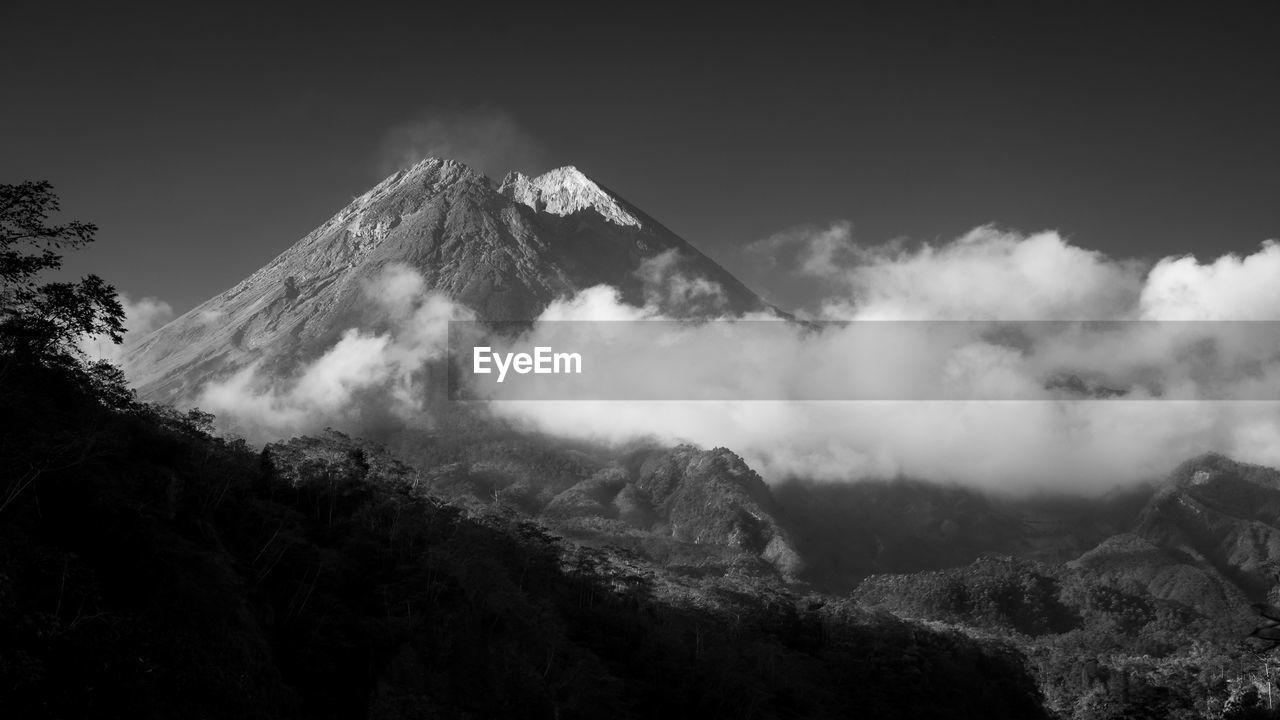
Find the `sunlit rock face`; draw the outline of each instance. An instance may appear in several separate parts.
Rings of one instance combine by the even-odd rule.
[[[643,223],[625,208],[625,203],[597,184],[574,167],[568,166],[547,172],[535,178],[530,178],[518,172],[509,173],[498,190],[502,194],[537,211],[560,216],[565,216],[585,211],[595,212],[610,222],[620,226],[642,227]]]

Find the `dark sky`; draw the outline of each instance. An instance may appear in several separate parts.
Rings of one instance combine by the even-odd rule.
[[[849,219],[862,242],[948,239],[987,221],[1022,230],[1059,229],[1083,246],[1122,256],[1248,252],[1280,231],[1280,15],[1266,4],[1119,2],[861,2],[837,9],[790,2],[695,11],[638,2],[625,9],[484,3],[345,4],[337,12],[310,3],[261,7],[223,3],[157,5],[10,1],[0,6],[0,182],[51,179],[69,215],[100,224],[99,244],[71,263],[76,271],[94,270],[134,297],[156,295],[183,311],[250,273],[380,179],[388,135],[394,128],[443,113],[511,118],[540,149],[543,168],[574,163],[755,284],[742,245],[794,225]]]

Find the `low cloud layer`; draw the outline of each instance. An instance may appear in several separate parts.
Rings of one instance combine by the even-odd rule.
[[[799,227],[780,233],[748,246],[751,253],[775,264],[785,258],[779,269],[823,286],[825,293],[814,314],[822,319],[854,320],[1096,320],[1129,317],[1143,285],[1143,268],[1138,262],[1114,260],[1101,253],[1073,246],[1054,232],[1024,235],[984,225],[951,242],[938,245],[925,244],[913,249],[900,242],[867,247],[856,243],[852,224],[844,220],[825,227]]]
[[[1221,451],[1245,461],[1280,465],[1280,402],[1239,400],[1280,396],[1280,344],[1274,327],[1259,335],[1238,323],[1136,324],[1124,331],[1081,330],[1078,324],[1039,325],[1015,333],[992,333],[989,322],[956,325],[944,339],[911,337],[900,346],[867,344],[864,324],[818,331],[794,325],[754,343],[750,333],[727,337],[724,322],[682,326],[678,359],[653,375],[652,355],[628,350],[625,337],[608,357],[605,379],[633,389],[647,381],[692,392],[711,383],[728,388],[727,398],[807,388],[806,398],[829,388],[832,398],[894,384],[907,388],[938,382],[937,395],[950,400],[815,402],[738,401],[503,401],[516,396],[491,389],[487,409],[498,416],[543,432],[620,443],[640,437],[729,447],[742,454],[771,481],[790,477],[849,480],[902,474],[984,488],[1100,490],[1118,483],[1163,474],[1194,453]],[[1250,256],[1226,256],[1205,263],[1192,258],[1166,258],[1148,266],[1076,247],[1052,231],[1031,236],[984,226],[948,243],[860,247],[847,223],[778,234],[756,245],[778,257],[777,271],[799,274],[826,292],[811,315],[826,320],[1280,320],[1280,244],[1267,243]],[[205,390],[200,404],[272,438],[334,424],[358,429],[373,408],[412,423],[427,412],[423,365],[443,355],[448,319],[468,315],[423,285],[421,278],[403,266],[368,288],[392,329],[378,335],[350,329],[334,347],[285,384],[259,375],[257,367]],[[680,271],[677,257],[656,256],[636,272],[645,281],[645,306],[627,305],[614,287],[598,286],[552,303],[513,346],[566,348],[560,320],[659,320],[687,312],[715,313],[719,287]],[[1046,378],[1063,371],[1074,384],[1064,397],[1120,392],[1130,399],[1081,401],[1064,398],[1063,388],[1046,384]],[[1017,400],[977,401],[965,397],[1009,397]]]
[[[428,157],[447,158],[459,161],[496,180],[513,170],[530,170],[544,165],[545,154],[542,148],[511,115],[501,110],[489,108],[463,111],[425,111],[418,117],[391,128],[383,140],[379,156],[378,171],[384,177],[411,166]]]
[[[620,441],[639,435],[731,447],[748,457],[766,476],[840,479],[901,474],[995,488],[1107,488],[1118,482],[1157,475],[1197,452],[1220,451],[1246,461],[1280,465],[1280,402],[1205,400],[1201,398],[1276,398],[1280,382],[1280,335],[1274,327],[1258,333],[1238,323],[1146,324],[1089,333],[1072,324],[1033,325],[1013,338],[992,337],[988,323],[956,325],[950,338],[900,332],[898,345],[868,344],[865,324],[791,335],[739,333],[732,343],[714,325],[681,331],[679,359],[664,364],[662,381],[691,393],[713,382],[734,397],[769,395],[770,388],[848,398],[893,385],[908,391],[928,382],[939,383],[930,396],[959,400],[855,402],[496,402],[494,412],[545,431]],[[814,317],[833,320],[1280,320],[1275,278],[1280,277],[1280,246],[1270,242],[1248,257],[1227,256],[1204,264],[1193,258],[1167,258],[1150,267],[1075,247],[1053,232],[1025,235],[984,226],[943,245],[859,247],[847,223],[776,235],[764,242],[788,256],[786,271],[805,275],[829,290]],[[548,308],[543,320],[660,319],[669,316],[654,307],[628,308],[608,288],[595,288]],[[624,348],[610,355],[608,373],[632,389],[648,381],[653,355]],[[1079,392],[1118,390],[1135,399],[1081,402],[1044,382],[1058,371],[1074,371]],[[523,340],[526,344],[565,343],[545,322]],[[974,396],[1015,398],[1009,401],[964,400]],[[512,386],[493,391],[495,399],[517,391]]]

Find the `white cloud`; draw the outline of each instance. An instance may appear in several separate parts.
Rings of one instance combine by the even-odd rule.
[[[420,275],[404,265],[390,265],[364,289],[369,300],[381,312],[390,330],[375,335],[356,328],[348,329],[334,346],[287,379],[263,373],[258,365],[249,366],[224,381],[210,383],[203,387],[196,404],[218,416],[224,427],[258,439],[277,439],[334,425],[357,426],[374,416],[390,415],[409,425],[423,420],[428,412],[424,372],[427,363],[445,356],[448,320],[470,318],[467,312],[442,295],[427,290]]]
[[[984,225],[954,241],[937,246],[925,244],[912,251],[893,245],[861,249],[854,264],[821,268],[827,276],[838,275],[845,283],[846,295],[828,299],[823,306],[825,317],[855,319],[1041,320],[1113,318],[1124,314],[1135,302],[1141,287],[1141,268],[1134,264],[1112,260],[1103,254],[1073,246],[1052,231],[1026,236]]]
[[[1193,257],[1163,258],[1150,270],[1141,294],[1141,313],[1144,318],[1164,320],[1267,320],[1280,318],[1280,243],[1268,240],[1254,254],[1243,257],[1232,254],[1222,256],[1207,264],[1201,264]]]

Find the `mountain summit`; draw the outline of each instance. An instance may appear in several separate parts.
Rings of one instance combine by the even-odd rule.
[[[509,173],[504,179],[499,189],[500,193],[537,211],[563,216],[583,211],[594,211],[612,223],[622,226],[643,227],[641,221],[623,207],[625,203],[590,179],[573,166],[564,166],[532,179],[518,172]]]
[[[255,363],[280,375],[329,349],[349,328],[373,328],[379,320],[369,307],[366,289],[389,265],[404,265],[421,274],[428,290],[436,291],[471,309],[482,320],[526,320],[535,318],[553,300],[602,283],[617,288],[627,303],[654,302],[653,286],[676,274],[708,280],[720,293],[689,314],[735,314],[772,309],[732,275],[675,234],[574,167],[562,167],[532,178],[512,172],[497,187],[485,176],[454,160],[431,158],[388,177],[240,283],[181,316],[143,340],[123,358],[129,376],[145,399],[173,402],[194,396],[205,383]],[[663,311],[678,315],[682,308],[662,307]]]

